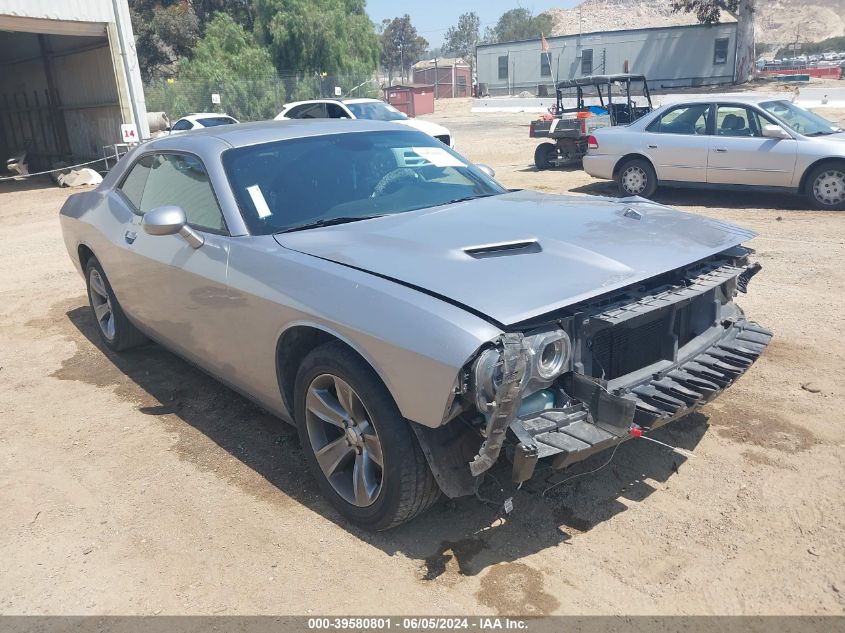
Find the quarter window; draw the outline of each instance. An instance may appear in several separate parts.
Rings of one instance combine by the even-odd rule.
[[[711,105],[707,103],[677,106],[667,111],[647,127],[647,132],[690,135],[702,135],[707,134],[707,124]]]
[[[305,104],[292,108],[285,116],[292,119],[305,119],[326,118],[325,108],[322,103],[312,103],[310,104]]]
[[[193,125],[191,121],[184,119],[178,121],[170,128],[174,131],[183,131],[192,129]]]
[[[508,79],[508,67],[509,63],[508,60],[508,56],[498,56],[498,79]]]
[[[718,65],[727,64],[728,50],[729,39],[727,38],[715,39],[713,64]]]
[[[581,66],[581,75],[588,75],[592,74],[593,70],[593,49],[582,49]]]
[[[545,53],[541,53],[541,76],[546,77],[551,77],[551,66],[550,62],[549,55]]]

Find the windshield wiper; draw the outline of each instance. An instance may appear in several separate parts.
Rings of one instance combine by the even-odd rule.
[[[430,205],[433,207],[449,205],[481,198],[492,197],[490,196],[502,195],[499,193],[487,193],[485,194],[478,194],[466,196],[454,199],[433,205]]]
[[[818,131],[806,134],[805,136],[810,137],[815,137],[827,135],[830,135],[843,131],[840,129],[836,130],[828,131]]]
[[[288,233],[293,232],[311,229],[354,222],[382,217],[387,214],[377,214],[366,216],[343,216],[332,218],[327,218],[318,220],[308,223],[288,228],[277,232],[276,234]]]

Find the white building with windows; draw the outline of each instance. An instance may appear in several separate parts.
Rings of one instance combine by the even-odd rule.
[[[477,49],[477,77],[481,94],[504,95],[528,91],[534,94],[553,94],[556,81],[590,75],[624,73],[644,74],[653,89],[730,83],[734,81],[736,62],[736,22],[722,24],[661,27],[616,31],[595,32],[548,38],[549,52],[542,52],[541,39],[480,45]]]

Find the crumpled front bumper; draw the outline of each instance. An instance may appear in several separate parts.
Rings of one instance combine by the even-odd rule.
[[[727,324],[723,334],[693,355],[632,384],[614,384],[612,393],[596,381],[583,375],[571,374],[565,377],[564,388],[574,399],[574,403],[565,408],[550,409],[512,420],[509,428],[518,440],[514,455],[513,478],[516,483],[530,478],[539,459],[550,458],[553,468],[564,468],[632,437],[631,430],[638,427],[646,431],[658,428],[693,411],[714,398],[743,374],[763,352],[773,337],[772,332],[754,322],[741,318]]]

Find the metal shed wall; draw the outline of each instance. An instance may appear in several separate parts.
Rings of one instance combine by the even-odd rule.
[[[43,155],[70,153],[76,157],[96,157],[102,155],[103,145],[120,142],[120,123],[137,123],[141,139],[149,135],[141,80],[126,0],[4,0],[0,6],[0,98],[0,150],[6,151],[22,149],[22,140],[28,140]],[[54,90],[50,90],[47,80],[44,59],[39,41],[46,43]]]
[[[645,74],[649,82],[655,87],[689,86],[733,82],[735,74],[736,22],[710,26],[699,25],[603,32],[548,38],[551,58],[551,76],[541,76],[541,48],[539,39],[535,40],[479,46],[477,50],[478,81],[487,85],[490,94],[511,94],[526,90],[535,94],[540,84],[546,85],[551,90],[556,81],[591,74],[608,74],[625,72],[624,63],[628,60],[628,72]],[[728,39],[727,61],[723,64],[714,64],[714,47],[717,39]],[[581,73],[582,54],[584,50],[592,50],[592,72]],[[499,57],[508,57],[508,78],[499,78]]]

